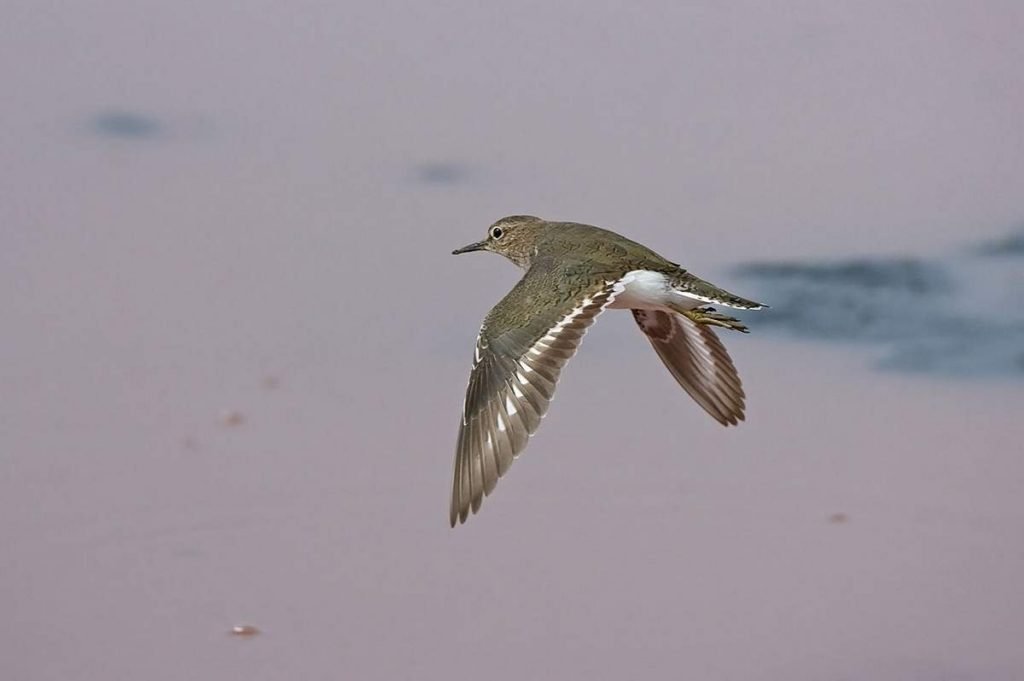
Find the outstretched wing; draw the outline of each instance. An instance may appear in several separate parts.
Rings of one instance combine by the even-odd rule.
[[[676,380],[692,398],[722,425],[735,425],[744,419],[745,396],[738,373],[721,341],[709,326],[696,323],[681,315],[659,310],[643,310],[633,309],[633,316],[640,328],[647,336],[658,355]]]
[[[564,289],[565,280],[549,269],[534,266],[512,290],[488,314],[479,332],[458,436],[449,523],[465,522],[471,512],[477,512],[485,495],[489,494],[537,429],[552,399],[562,368],[575,353],[586,331],[615,296],[617,281],[598,281],[570,292]]]

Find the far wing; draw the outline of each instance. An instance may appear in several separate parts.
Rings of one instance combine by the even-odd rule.
[[[640,328],[646,335],[660,358],[681,387],[713,417],[723,425],[735,425],[744,419],[745,396],[739,376],[728,353],[715,333],[709,326],[696,323],[681,315],[658,310],[643,310],[633,309],[633,316]]]

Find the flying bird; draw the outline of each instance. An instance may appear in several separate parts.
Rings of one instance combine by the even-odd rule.
[[[478,335],[457,441],[450,513],[451,527],[475,514],[539,426],[553,396],[562,368],[577,350],[583,336],[599,314],[608,309],[627,309],[675,380],[706,411],[724,427],[744,420],[745,394],[735,367],[712,326],[748,332],[740,320],[718,312],[711,305],[747,310],[759,310],[767,306],[734,295],[699,278],[642,245],[606,229],[578,223],[548,221],[534,216],[518,215],[500,219],[489,227],[486,238],[453,251],[453,255],[474,251],[489,251],[502,255],[527,272],[485,318]]]

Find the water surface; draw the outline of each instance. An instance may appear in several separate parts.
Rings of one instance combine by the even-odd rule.
[[[656,3],[645,8],[577,2],[491,6],[349,3],[143,4],[117,0],[47,9],[35,1],[6,3],[1,11],[0,74],[13,104],[0,108],[0,312],[2,316],[0,442],[0,677],[7,679],[354,678],[622,679],[1001,680],[1024,678],[1024,468],[1020,447],[1020,259],[1015,247],[1024,181],[1024,18],[1017,4],[823,7]],[[477,518],[453,532],[445,522],[456,424],[478,322],[519,274],[498,257],[448,255],[502,215],[524,212],[615,227],[701,274],[775,307],[749,319],[753,334],[726,338],[750,394],[747,424],[724,431],[677,388],[625,314],[605,315],[567,371],[550,419]],[[232,636],[234,626],[257,626],[255,636]]]

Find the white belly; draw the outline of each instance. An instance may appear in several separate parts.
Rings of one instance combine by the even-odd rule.
[[[670,285],[668,279],[664,274],[647,270],[636,270],[626,274],[618,283],[623,288],[615,297],[609,308],[623,309],[654,309],[669,310],[667,303],[671,301],[674,308],[692,309],[704,304],[700,301],[675,291]]]

